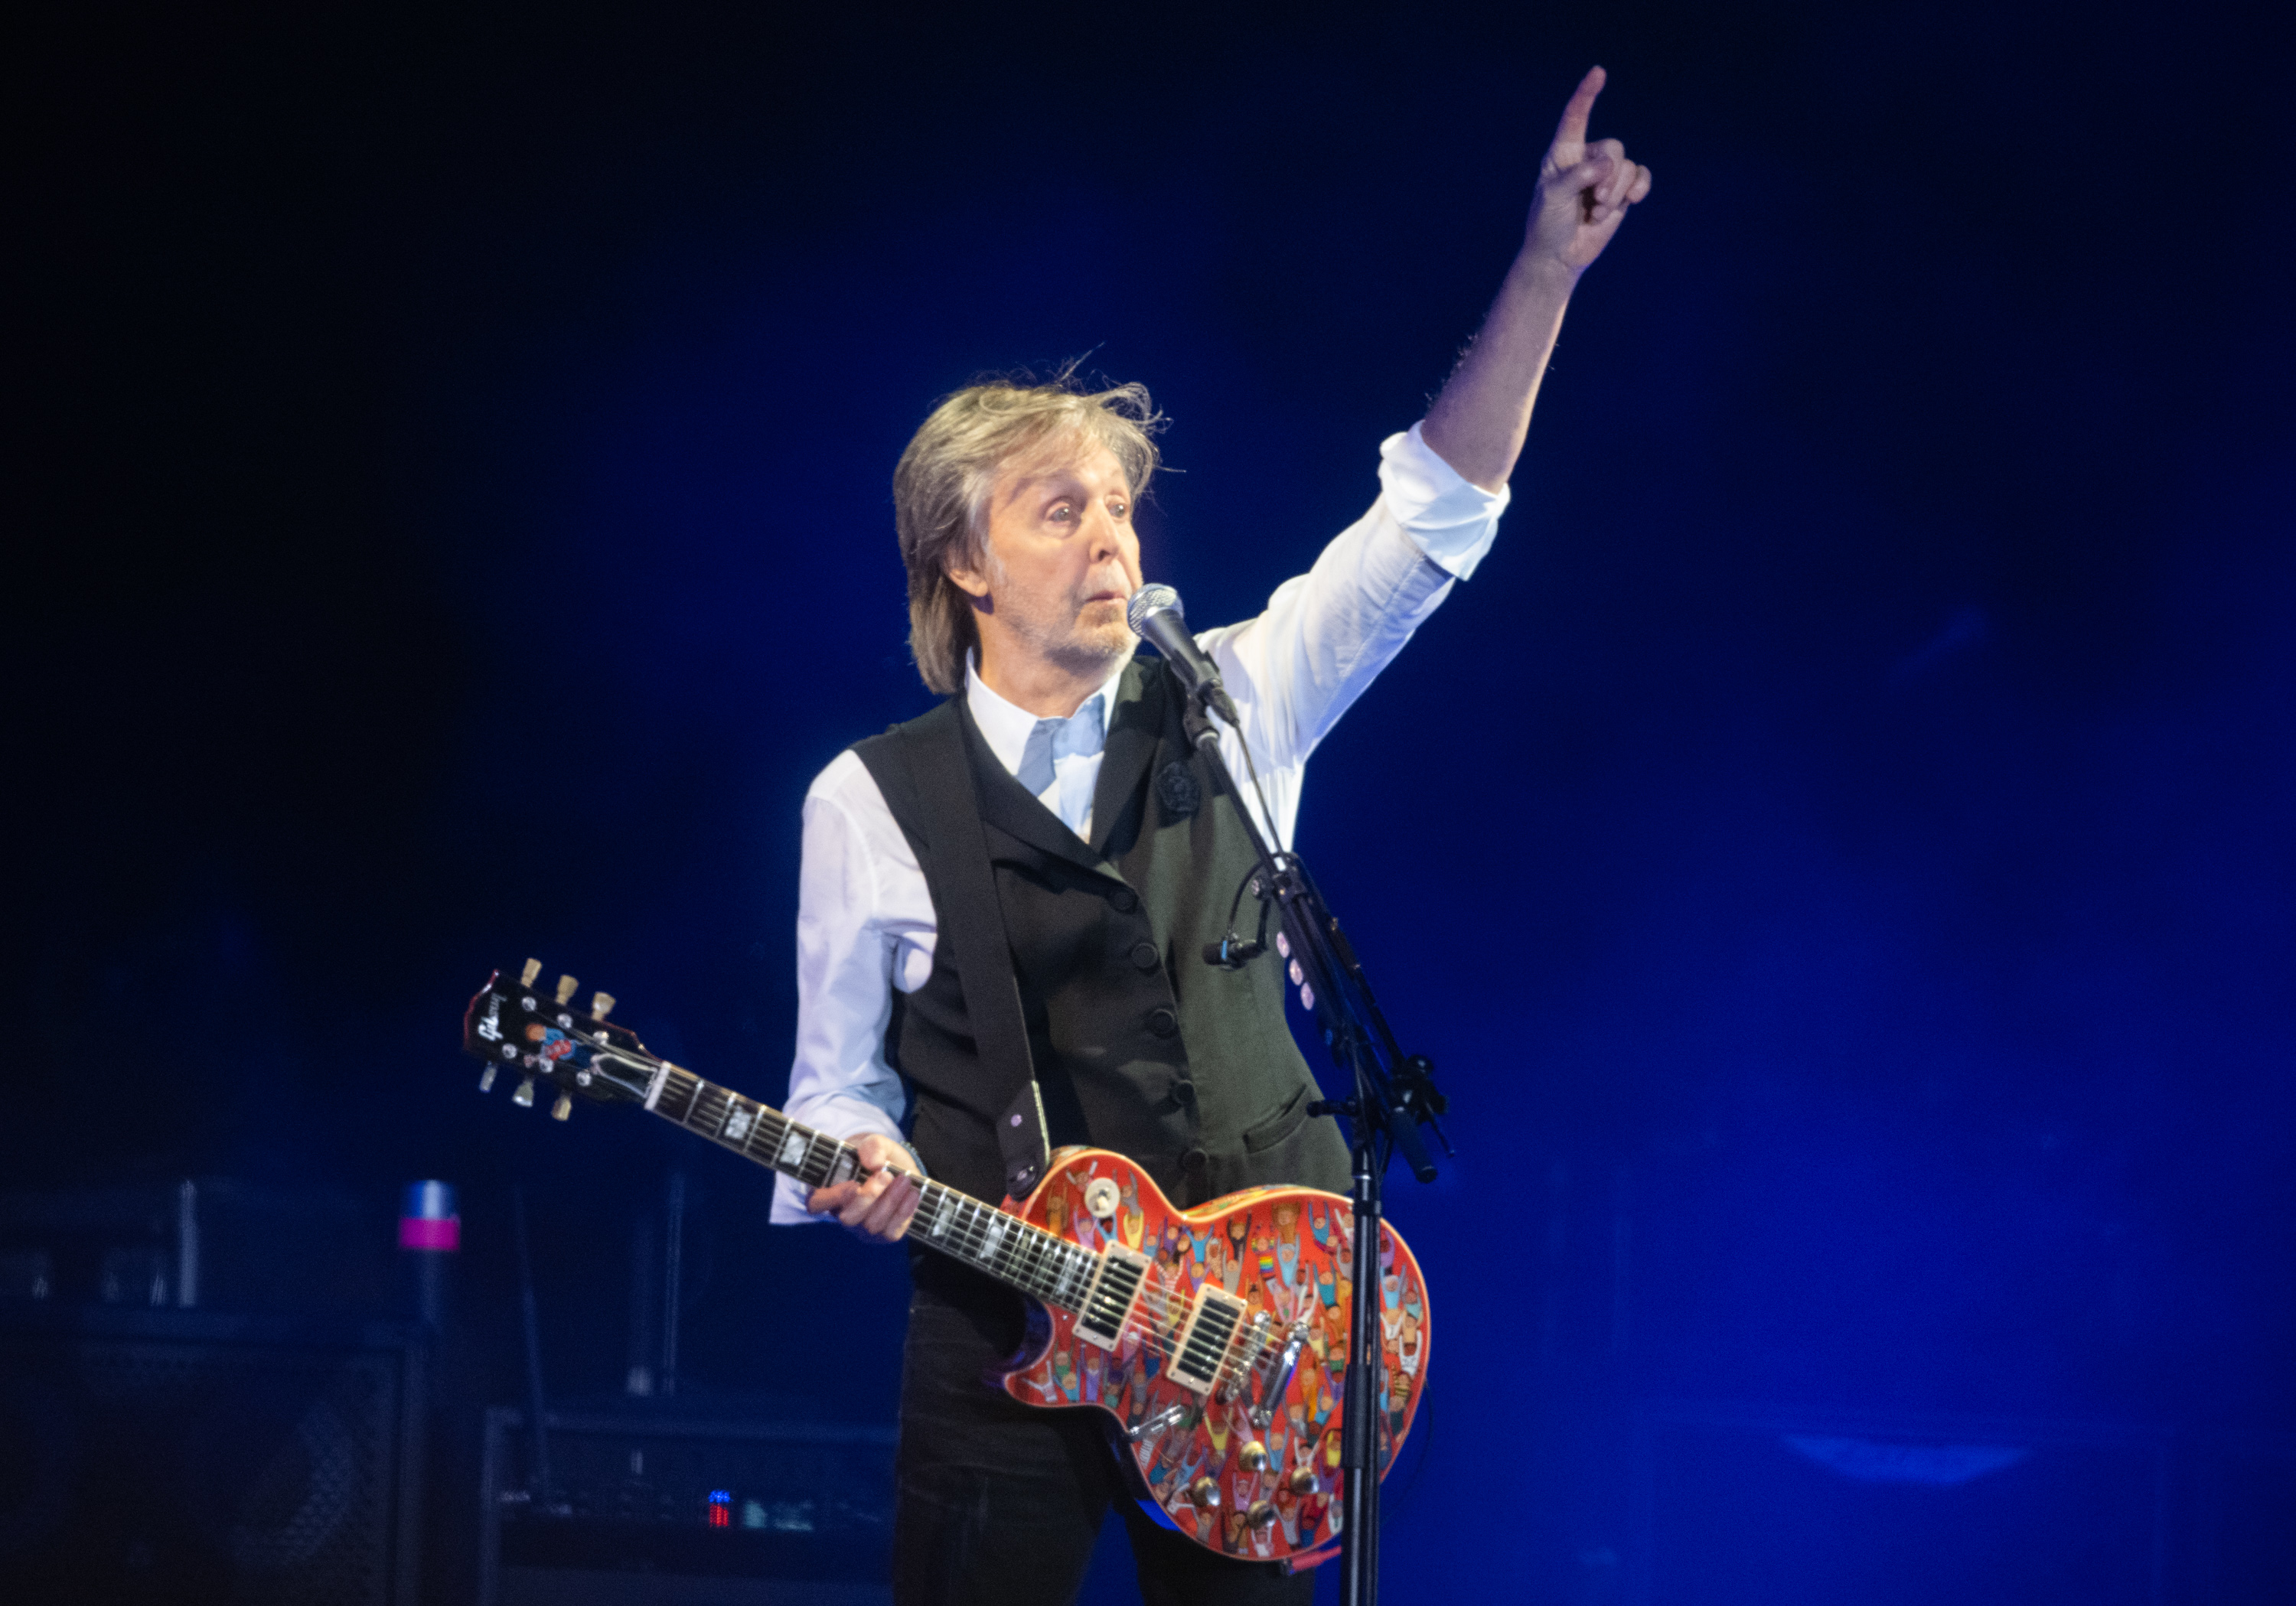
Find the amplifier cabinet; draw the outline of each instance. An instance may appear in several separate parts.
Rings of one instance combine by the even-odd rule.
[[[0,1592],[12,1601],[130,1606],[139,1602],[247,1606],[403,1606],[415,1601],[423,1348],[413,1328],[182,1310],[91,1308],[10,1311],[0,1318]]]
[[[890,1600],[893,1427],[709,1417],[685,1405],[676,1411],[629,1408],[594,1413],[552,1410],[545,1415],[551,1487],[539,1489],[523,1412],[501,1406],[487,1413],[484,1438],[480,1606],[619,1606],[625,1602],[791,1606],[876,1606]]]

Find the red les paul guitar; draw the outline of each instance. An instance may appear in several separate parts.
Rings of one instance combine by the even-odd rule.
[[[1107,1151],[1067,1150],[1028,1200],[995,1207],[928,1180],[909,1236],[1018,1290],[1033,1306],[1030,1338],[1002,1379],[1013,1397],[1035,1406],[1097,1408],[1137,1495],[1183,1534],[1221,1553],[1308,1568],[1337,1553],[1341,1519],[1341,1381],[1347,1356],[1351,1214],[1346,1199],[1306,1188],[1255,1188],[1183,1212],[1131,1161]],[[632,1103],[814,1188],[854,1176],[860,1168],[853,1148],[652,1054],[627,1028],[606,1021],[614,1000],[600,992],[586,1014],[571,1005],[576,983],[562,977],[554,996],[534,987],[539,966],[530,961],[517,979],[496,974],[472,1000],[464,1020],[464,1048],[487,1064],[483,1089],[504,1069],[521,1077],[515,1101],[530,1105],[538,1082],[553,1084],[560,1119],[576,1097]],[[1400,1237],[1382,1225],[1381,1357],[1376,1368],[1378,1463],[1382,1477],[1412,1425],[1426,1378],[1431,1321],[1421,1269]]]

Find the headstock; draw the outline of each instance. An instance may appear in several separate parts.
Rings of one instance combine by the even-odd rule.
[[[480,1079],[480,1092],[489,1091],[501,1069],[515,1069],[522,1077],[512,1096],[515,1104],[531,1106],[537,1082],[547,1081],[557,1089],[553,1118],[567,1119],[576,1095],[603,1102],[643,1102],[660,1062],[628,1029],[606,1020],[617,1000],[603,991],[595,992],[586,1012],[573,1004],[577,979],[562,975],[554,990],[537,987],[541,965],[530,958],[514,979],[497,971],[471,1002],[463,1024],[463,1050],[487,1065]]]

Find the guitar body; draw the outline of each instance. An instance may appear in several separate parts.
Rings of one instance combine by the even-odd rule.
[[[1058,1152],[1047,1177],[1025,1201],[995,1207],[924,1177],[909,1238],[1013,1287],[1031,1309],[1029,1340],[996,1381],[1030,1406],[1097,1409],[1144,1506],[1191,1540],[1226,1555],[1309,1568],[1337,1553],[1343,1512],[1341,1425],[1349,1336],[1353,1216],[1349,1200],[1305,1187],[1256,1188],[1179,1211],[1136,1163],[1108,1151],[1076,1149]],[[586,1012],[573,1004],[574,979],[562,976],[554,996],[537,987],[540,965],[530,960],[514,981],[497,971],[472,1000],[463,1018],[463,1050],[482,1063],[481,1092],[504,1070],[521,1078],[512,1102],[529,1106],[543,1084],[556,1091],[553,1116],[565,1119],[576,1099],[636,1105],[759,1165],[816,1188],[863,1174],[854,1147],[651,1053],[629,1029],[606,1018],[615,1000],[599,992]],[[1412,1424],[1426,1377],[1430,1321],[1422,1270],[1398,1234],[1382,1223],[1377,1315],[1380,1351],[1371,1364],[1375,1464],[1383,1478]]]
[[[1107,1151],[1070,1150],[1056,1155],[1047,1178],[1025,1202],[1006,1210],[1096,1255],[1112,1241],[1153,1260],[1135,1317],[1113,1348],[1079,1336],[1077,1314],[1033,1302],[1031,1340],[1002,1382],[1013,1397],[1036,1407],[1095,1407],[1110,1418],[1111,1438],[1140,1495],[1197,1543],[1235,1557],[1312,1567],[1334,1553],[1341,1526],[1341,1401],[1349,1338],[1352,1218],[1349,1200],[1316,1190],[1287,1186],[1247,1190],[1183,1212],[1132,1161]],[[1430,1327],[1421,1267],[1393,1228],[1382,1224],[1380,1303],[1382,1352],[1374,1368],[1378,1468],[1383,1477],[1414,1417],[1426,1370]],[[1300,1334],[1288,1378],[1275,1358],[1226,1398],[1177,1382],[1160,1358],[1207,1283],[1237,1296],[1275,1342]],[[1161,1321],[1165,1344],[1144,1344]],[[1260,1398],[1281,1377],[1280,1393]]]

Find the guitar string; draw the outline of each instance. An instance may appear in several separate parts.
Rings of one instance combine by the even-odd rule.
[[[1081,1277],[1089,1294],[1090,1271],[1098,1256],[1020,1217],[928,1179],[917,1179],[929,1192],[917,1211],[932,1221],[948,1213],[964,1258],[988,1267],[1030,1292],[1075,1312],[1078,1304],[1060,1297],[1071,1281]],[[1119,1345],[1137,1327],[1142,1345],[1166,1361],[1181,1337],[1175,1328],[1193,1307],[1170,1301],[1160,1267],[1152,1261],[1144,1270],[1152,1274],[1118,1333]],[[807,1130],[782,1113],[696,1077],[699,1085],[690,1097],[686,1125],[720,1135],[735,1110],[748,1106],[753,1123],[770,1122],[779,1128],[775,1149],[784,1149],[790,1132]],[[1231,1372],[1257,1366],[1269,1346],[1249,1343],[1250,1331],[1230,1336],[1214,1378],[1214,1389],[1224,1387]],[[816,1141],[831,1144],[824,1176],[836,1177],[842,1162],[858,1160],[852,1148],[824,1135],[808,1133],[801,1181],[811,1182]],[[758,1124],[735,1146],[750,1155]],[[1049,1258],[1058,1268],[1049,1283],[1037,1275]],[[946,1234],[926,1227],[927,1240],[948,1247]]]
[[[1059,1292],[1080,1276],[1090,1292],[1090,1268],[1098,1257],[1021,1218],[929,1179],[920,1179],[923,1186],[944,1197],[935,1218],[953,1214],[957,1244],[927,1235],[945,1249],[956,1248],[967,1259],[1064,1308],[1075,1309]],[[812,1174],[817,1168],[824,1184],[849,1160],[858,1170],[858,1154],[847,1143],[805,1127],[784,1114],[677,1067],[670,1069],[691,1085],[679,1090],[685,1112],[678,1124],[756,1160],[758,1133],[773,1128],[775,1158],[785,1153],[791,1135],[802,1137],[803,1153],[791,1163],[800,1181],[818,1184]],[[1181,1336],[1177,1329],[1191,1306],[1168,1300],[1160,1269],[1151,1261],[1149,1283],[1117,1332],[1119,1348],[1137,1330],[1141,1347],[1168,1365]],[[1219,1393],[1259,1369],[1276,1339],[1267,1328],[1254,1326],[1230,1336],[1213,1371],[1208,1393]],[[725,1134],[736,1110],[750,1115],[742,1138],[728,1140]],[[1050,1255],[1061,1268],[1048,1286],[1032,1276]],[[636,1059],[626,1051],[611,1049],[619,1057]],[[825,1160],[816,1150],[826,1144]],[[1025,1266],[1020,1245],[1029,1251]]]
[[[1015,1216],[931,1179],[915,1178],[922,1193],[939,1193],[935,1217],[952,1216],[964,1257],[1041,1299],[1081,1315],[1061,1293],[1081,1277],[1086,1297],[1091,1291],[1091,1266],[1102,1257]],[[838,1176],[840,1167],[849,1160],[853,1175],[859,1172],[858,1154],[850,1144],[808,1128],[782,1112],[678,1067],[668,1069],[691,1081],[680,1125],[757,1161],[756,1135],[769,1124],[775,1128],[775,1159],[786,1152],[791,1136],[801,1135],[805,1145],[795,1179],[818,1186]],[[1142,1347],[1168,1364],[1193,1300],[1170,1298],[1179,1291],[1163,1282],[1166,1267],[1151,1257],[1134,1307],[1117,1333],[1119,1347],[1137,1326]],[[1290,1330],[1248,1324],[1229,1337],[1210,1382],[1214,1394],[1256,1371],[1278,1344],[1290,1342]],[[654,1074],[668,1063],[657,1056],[578,1030],[570,1034],[582,1045]],[[727,1140],[724,1134],[735,1110],[745,1110],[749,1118],[740,1139]],[[810,1175],[822,1143],[829,1145],[819,1184]],[[1048,1285],[1040,1277],[1047,1258],[1054,1258],[1057,1270]],[[927,1240],[944,1249],[952,1247],[930,1232]],[[714,1113],[697,1124],[706,1106]]]
[[[1065,1309],[1076,1310],[1058,1291],[1079,1275],[1090,1292],[1090,1267],[1099,1257],[1021,1218],[930,1179],[918,1179],[923,1187],[943,1196],[948,1203],[936,1216],[954,1212],[956,1245],[928,1233],[928,1241],[962,1253],[964,1258]],[[792,1135],[803,1137],[803,1157],[792,1162],[797,1180],[818,1185],[837,1177],[840,1164],[850,1160],[857,1172],[859,1157],[850,1145],[802,1126],[785,1114],[674,1066],[672,1075],[686,1077],[692,1087],[681,1091],[685,1112],[679,1124],[756,1161],[756,1135],[773,1127],[776,1159]],[[1160,1362],[1169,1363],[1192,1303],[1170,1301],[1160,1267],[1150,1262],[1151,1280],[1118,1332],[1119,1347],[1137,1329],[1140,1343]],[[1289,1342],[1289,1333],[1253,1325],[1230,1336],[1215,1367],[1208,1392],[1218,1393],[1258,1370],[1278,1342]],[[1033,1281],[1029,1272],[1041,1267],[1047,1255],[1057,1256],[1062,1269],[1049,1286]],[[750,1118],[741,1139],[728,1140],[724,1134],[735,1110],[745,1109]],[[1031,1258],[1024,1268],[1020,1250],[1005,1245],[1028,1245]],[[636,1060],[628,1051],[611,1049],[618,1056]],[[827,1144],[825,1164],[816,1149]],[[994,1229],[996,1245],[986,1248]],[[817,1167],[822,1175],[818,1183],[811,1174]]]
[[[924,1178],[919,1179],[928,1196],[919,1208],[922,1216],[931,1204],[931,1219],[944,1224],[941,1232],[927,1237],[1015,1281],[1028,1291],[1070,1309],[1067,1290],[1080,1280],[1088,1282],[1094,1255],[1018,1217]],[[801,1134],[805,1150],[790,1163],[800,1181],[819,1185],[835,1177],[849,1161],[857,1171],[858,1157],[850,1146],[803,1127],[789,1117],[688,1073],[695,1086],[685,1096],[685,1124],[755,1159],[759,1132],[771,1130],[775,1158],[786,1153],[791,1135]],[[741,1138],[728,1141],[724,1135],[734,1111],[745,1106],[750,1118]],[[1152,1314],[1169,1317],[1169,1309],[1159,1308]],[[825,1157],[817,1151],[824,1143],[829,1147]]]

